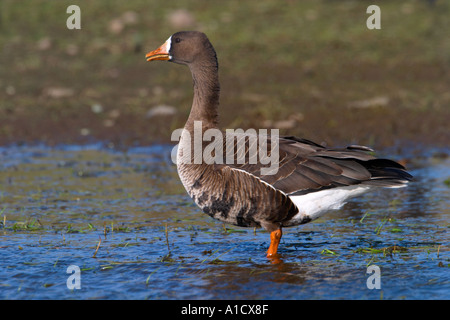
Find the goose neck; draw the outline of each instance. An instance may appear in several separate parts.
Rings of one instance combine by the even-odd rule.
[[[194,94],[192,108],[187,122],[185,127],[189,129],[193,129],[194,121],[201,121],[205,128],[213,128],[217,127],[218,119],[218,108],[219,104],[220,88],[218,76],[218,70],[217,66],[195,66],[190,66],[193,80]]]

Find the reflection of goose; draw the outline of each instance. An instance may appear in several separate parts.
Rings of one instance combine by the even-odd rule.
[[[187,65],[192,73],[194,92],[192,108],[184,129],[187,134],[181,135],[180,146],[177,156],[177,165],[179,176],[188,193],[202,210],[212,217],[224,222],[244,227],[262,227],[271,233],[271,243],[267,253],[268,257],[276,255],[278,246],[282,235],[282,228],[306,223],[319,217],[331,209],[338,209],[351,197],[359,195],[375,187],[388,187],[393,188],[405,186],[412,176],[406,172],[403,166],[391,160],[376,158],[366,153],[372,149],[362,146],[350,146],[344,149],[328,149],[311,141],[294,137],[285,137],[274,140],[267,136],[267,145],[278,144],[279,156],[277,160],[278,170],[275,174],[261,174],[262,163],[227,164],[217,163],[210,164],[187,161],[182,149],[187,150],[193,143],[195,124],[201,122],[203,132],[217,127],[220,86],[218,78],[218,64],[215,50],[204,33],[191,31],[174,33],[162,46],[146,55],[147,61],[164,60]],[[194,157],[194,152],[190,152],[191,161]],[[208,145],[202,142],[201,149]]]

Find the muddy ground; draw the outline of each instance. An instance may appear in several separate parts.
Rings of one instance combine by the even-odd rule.
[[[2,46],[0,76],[0,144],[80,144],[101,141],[116,147],[168,142],[172,131],[183,126],[189,112],[192,96],[192,85],[188,69],[182,66],[161,62],[146,63],[144,54],[163,43],[173,32],[184,29],[196,29],[207,32],[219,56],[221,87],[221,128],[279,128],[282,134],[290,134],[308,138],[327,145],[365,144],[375,147],[436,145],[447,146],[450,136],[450,46],[448,36],[449,4],[439,0],[433,5],[425,1],[407,1],[402,4],[382,3],[382,30],[369,30],[366,26],[366,5],[356,1],[288,2],[282,7],[263,0],[256,6],[231,1],[224,5],[214,2],[202,8],[188,2],[177,5],[154,3],[102,1],[82,5],[82,30],[68,30],[64,24],[69,15],[65,12],[67,2],[32,1],[28,6],[19,6],[15,1],[4,1],[2,7],[0,42]]]

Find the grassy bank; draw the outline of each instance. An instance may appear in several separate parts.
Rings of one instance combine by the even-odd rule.
[[[192,94],[190,74],[185,67],[164,63],[145,63],[144,54],[162,44],[173,32],[185,29],[196,29],[206,32],[218,52],[222,88],[221,111],[221,127],[246,128],[276,127],[283,133],[293,134],[329,144],[361,143],[376,146],[390,146],[401,142],[446,144],[449,140],[448,120],[450,116],[450,40],[448,36],[450,4],[445,1],[436,1],[433,6],[429,1],[376,1],[381,9],[381,30],[369,30],[366,25],[368,1],[210,1],[206,2],[180,1],[81,1],[77,3],[81,9],[81,30],[68,30],[66,9],[74,1],[23,1],[3,0],[0,5],[0,143],[82,143],[99,140],[108,141],[116,145],[145,144],[170,140],[172,130],[182,127],[190,109]],[[175,113],[168,115],[155,115],[148,111],[159,105],[175,106]]]

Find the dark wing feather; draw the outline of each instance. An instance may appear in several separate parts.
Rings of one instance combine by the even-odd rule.
[[[281,137],[274,142],[270,136],[265,137],[267,143],[266,150],[270,151],[273,143],[278,143],[279,150],[278,163],[278,169],[275,174],[261,175],[261,169],[270,165],[250,162],[249,142],[255,143],[255,139],[244,133],[235,137],[234,163],[226,163],[231,167],[249,172],[287,194],[302,194],[335,187],[362,184],[386,187],[402,186],[413,177],[408,174],[403,166],[391,160],[385,159],[378,159],[369,153],[374,151],[364,146],[352,145],[342,149],[328,149],[312,141],[291,136],[287,137]],[[245,163],[236,163],[239,156],[241,161]]]

